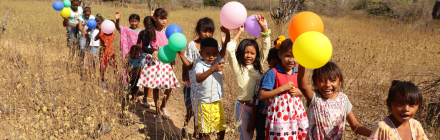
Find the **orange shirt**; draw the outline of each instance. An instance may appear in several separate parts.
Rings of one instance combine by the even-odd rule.
[[[99,35],[100,39],[100,43],[103,48],[104,46],[104,56],[111,56],[115,54],[114,50],[113,49],[113,44],[114,36],[115,36],[113,32],[111,35],[105,34],[101,31]]]

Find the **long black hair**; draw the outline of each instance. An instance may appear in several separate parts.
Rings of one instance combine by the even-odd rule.
[[[146,16],[144,19],[143,23],[145,28],[145,33],[143,37],[145,38],[143,40],[147,38],[149,38],[148,42],[149,41],[151,41],[156,40],[155,27],[153,23],[154,23],[154,21],[151,16]]]
[[[131,14],[129,17],[129,21],[133,19],[135,19],[140,22],[140,16],[136,14]]]
[[[262,75],[263,71],[260,61],[260,53],[258,44],[255,40],[251,39],[245,39],[240,42],[240,43],[235,54],[236,54],[236,58],[241,68],[242,68],[246,67],[245,60],[244,61],[245,51],[246,47],[251,46],[255,48],[256,52],[256,56],[253,63],[252,62],[253,67],[257,70],[258,70]]]

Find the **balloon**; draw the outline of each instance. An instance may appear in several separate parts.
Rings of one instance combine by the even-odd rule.
[[[222,25],[228,29],[235,29],[239,27],[245,23],[247,17],[247,13],[246,9],[241,3],[233,1],[234,2],[229,2],[224,5],[221,10],[220,15],[220,20]]]
[[[185,36],[181,33],[174,33],[174,34],[170,36],[169,41],[168,39],[169,43],[170,49],[173,49],[171,50],[178,52],[176,51],[180,51],[184,49],[187,43],[187,40]]]
[[[104,32],[106,34],[112,34],[115,29],[115,25],[112,21],[108,20],[104,21],[101,25],[101,29],[103,33]]]
[[[60,14],[61,12],[62,17],[66,18],[70,16],[71,14],[71,10],[68,8],[64,7],[61,11]]]
[[[296,15],[295,15],[291,22],[289,26],[289,35],[292,42],[295,42],[295,39],[303,33],[310,31],[316,31],[322,33],[324,32],[324,25],[320,17],[316,14],[312,12],[302,12]]]
[[[59,11],[63,9],[64,8],[64,4],[60,1],[55,1],[53,4],[53,8],[57,11]]]
[[[250,16],[246,19],[246,20],[244,24],[244,28],[247,33],[251,35],[256,37],[260,36],[261,30],[261,28],[254,16],[258,16],[255,14]],[[265,20],[266,24],[266,28],[267,26],[267,20]]]
[[[294,56],[298,63],[305,67],[310,69],[314,69],[319,68],[323,66],[330,60],[332,53],[332,45],[329,39],[323,34],[319,32],[314,31],[310,31],[305,33],[304,33],[299,36],[294,43],[292,49]]]
[[[166,63],[171,63],[175,58],[177,53],[171,49],[169,45],[164,45],[166,46],[161,47],[158,52],[158,57],[161,62]]]
[[[88,19],[87,22],[87,26],[89,29],[93,29],[97,26],[97,22],[93,19]]]
[[[182,29],[179,25],[175,24],[172,24],[168,26],[166,30],[166,37],[169,39],[172,34],[177,33],[183,33]]]
[[[71,5],[71,4],[70,0],[64,0],[63,3],[64,7],[70,7]]]

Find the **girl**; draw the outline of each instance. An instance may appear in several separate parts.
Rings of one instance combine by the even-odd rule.
[[[262,31],[261,34],[263,38],[263,45],[260,53],[259,47],[256,41],[252,39],[246,39],[241,41],[237,49],[236,45],[240,35],[245,31],[242,25],[239,30],[235,36],[227,45],[227,53],[226,60],[230,63],[238,84],[239,89],[239,93],[237,99],[235,112],[236,120],[240,122],[239,131],[241,134],[240,138],[245,140],[252,139],[253,135],[253,131],[251,132],[247,132],[247,127],[249,123],[252,112],[250,101],[253,95],[256,82],[258,78],[262,75],[263,71],[262,67],[267,55],[270,48],[270,30],[268,30],[265,23],[265,19],[263,15],[257,13],[256,19],[261,27]]]
[[[128,68],[130,81],[130,89],[133,99],[138,99],[135,97],[137,97],[139,89],[137,86],[137,82],[138,83],[141,71],[141,59],[139,55],[140,51],[140,46],[134,45],[130,47],[129,55],[127,55],[128,60],[129,58],[126,68]]]
[[[382,121],[377,124],[370,138],[372,140],[429,140],[425,134],[421,124],[417,120],[413,119],[418,109],[423,107],[423,100],[421,92],[417,86],[410,82],[394,80],[390,88],[387,100],[386,100],[388,108],[390,115],[388,116]]]
[[[100,45],[100,41],[99,40],[95,40],[95,37],[99,34],[99,30],[102,23],[104,19],[103,18],[100,14],[97,14],[95,18],[96,23],[97,21],[97,25],[94,29],[90,29],[89,28],[90,32],[89,38],[91,39],[88,50],[90,50],[91,49],[95,57],[97,57],[99,56],[99,52],[98,50]]]
[[[140,19],[139,15],[135,14],[131,14],[129,17],[129,21],[130,27],[120,25],[119,23],[121,16],[120,12],[116,12],[116,23],[115,25],[117,30],[120,34],[120,43],[121,47],[120,49],[122,53],[123,63],[125,60],[126,56],[128,53],[130,49],[130,47],[137,44],[138,36],[139,32],[141,31],[138,25],[140,21]],[[125,68],[122,68],[122,81],[124,86],[127,87],[128,85],[127,77],[127,73]],[[137,46],[140,48],[141,50],[141,46]]]
[[[100,51],[100,64],[101,82],[102,80],[101,85],[102,87],[106,87],[106,83],[104,82],[105,78],[105,74],[108,63],[115,68],[114,74],[115,72],[116,74],[117,68],[115,57],[115,53],[113,49],[113,42],[115,34],[114,33],[108,34],[101,32],[100,25],[98,29],[99,30],[98,35],[94,38],[95,42],[96,40],[100,40],[100,46],[103,47]]]
[[[290,39],[287,39],[280,44],[278,56],[282,62],[275,67],[267,71],[265,76],[262,78],[261,91],[260,90],[259,100],[268,100],[268,106],[266,118],[266,132],[265,139],[291,139],[304,140],[306,136],[306,132],[308,125],[307,117],[303,106],[301,100],[298,96],[302,94],[296,87],[297,69],[294,67],[297,63],[294,57],[291,49],[293,44]]]
[[[82,7],[79,6],[80,4],[79,0],[72,0],[71,2],[71,6],[68,8],[71,10],[71,14],[68,18],[64,18],[63,25],[67,27],[67,45],[71,50],[71,52],[73,55],[75,48],[71,47],[75,44],[75,40],[77,33],[79,30],[77,25],[79,24],[78,20],[81,16],[83,14],[83,10]]]
[[[83,10],[83,14],[81,16],[78,20],[79,20],[79,43],[81,50],[81,52],[85,52],[87,41],[88,36],[87,35],[90,30],[88,30],[87,24],[87,20],[90,19],[94,19],[96,18],[92,15],[91,14],[91,8],[89,7],[85,7]]]
[[[138,87],[145,87],[153,89],[153,95],[156,108],[156,122],[162,123],[162,113],[166,119],[170,118],[170,114],[166,109],[166,103],[169,99],[172,88],[181,87],[173,71],[173,67],[169,64],[165,64],[158,60],[157,55],[158,50],[162,47],[168,44],[168,39],[166,38],[165,31],[166,27],[165,27],[167,20],[167,13],[163,8],[159,8],[155,10],[153,18],[154,22],[153,22],[155,29],[155,40],[151,41],[150,44],[151,48],[156,50],[151,54],[147,54],[145,65],[142,71],[142,73],[138,83]],[[165,96],[162,101],[160,108],[157,104],[159,97],[159,89],[165,89]]]
[[[196,34],[198,35],[198,39],[190,42],[187,47],[185,52],[179,51],[178,53],[181,59],[183,64],[183,68],[189,71],[185,74],[189,75],[189,81],[187,80],[185,81],[184,94],[185,100],[185,104],[187,109],[186,113],[184,126],[182,129],[182,135],[186,137],[186,127],[192,116],[193,111],[194,115],[195,122],[197,122],[197,110],[198,102],[196,98],[197,91],[199,84],[196,80],[196,74],[194,69],[197,63],[201,58],[200,53],[199,55],[200,49],[200,44],[203,39],[213,36],[215,30],[215,26],[213,20],[207,17],[206,17],[199,20],[195,29]],[[221,26],[221,31],[226,34],[225,40],[230,40],[230,31],[225,28]],[[223,47],[220,51],[221,56],[225,56],[225,44],[223,40]],[[197,128],[198,123],[194,123],[194,128]],[[197,133],[192,133],[195,135]],[[219,47],[220,50],[220,44]],[[189,106],[192,105],[192,107]]]
[[[371,130],[365,127],[358,122],[352,110],[352,105],[347,96],[343,93],[338,91],[339,86],[342,86],[344,81],[342,73],[339,67],[334,62],[329,62],[322,67],[313,70],[312,78],[314,89],[313,91],[307,84],[305,76],[305,67],[299,66],[298,79],[298,86],[301,91],[307,100],[308,106],[308,114],[311,127],[308,130],[307,135],[307,139],[342,139],[343,134],[345,127],[346,121],[348,122],[354,132],[367,137],[371,135]]]
[[[143,22],[145,29],[146,30],[142,30],[138,35],[137,44],[142,47],[140,55],[141,59],[141,67],[144,67],[145,62],[147,54],[153,54],[156,50],[151,48],[150,45],[150,41],[152,41],[156,40],[155,27],[152,21],[154,21],[152,18],[152,16],[146,16],[143,21]],[[146,88],[145,86],[144,91],[144,93],[147,93],[146,98],[144,95],[144,106],[148,108],[151,106],[154,106],[154,102],[151,102],[150,96],[151,94],[152,89],[150,88]]]

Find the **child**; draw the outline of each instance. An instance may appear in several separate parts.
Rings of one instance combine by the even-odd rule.
[[[293,139],[304,140],[305,138],[308,125],[308,122],[306,114],[300,98],[295,96],[301,95],[301,93],[296,87],[297,69],[294,67],[297,63],[294,57],[291,49],[293,44],[290,39],[286,39],[280,44],[278,56],[282,62],[275,67],[267,71],[266,74],[262,79],[261,89],[259,97],[259,100],[268,100],[268,106],[266,118],[266,139]]]
[[[184,126],[182,129],[182,135],[185,136],[186,134],[186,130],[185,128],[192,116],[193,111],[194,113],[194,119],[197,120],[197,111],[198,101],[196,100],[199,83],[196,80],[196,74],[194,69],[196,65],[200,59],[200,46],[203,39],[213,36],[215,30],[215,26],[213,20],[207,17],[198,20],[195,30],[196,34],[198,35],[198,39],[190,42],[187,47],[184,53],[181,51],[178,52],[183,64],[183,66],[189,73],[184,74],[188,74],[189,80],[185,81],[184,93],[186,90],[185,96],[184,94],[185,100],[185,104],[187,109]],[[225,40],[230,40],[230,32],[225,27],[221,27],[222,32],[226,34]],[[225,48],[222,48],[220,52],[220,44],[218,48],[222,57],[225,55]],[[197,128],[197,123],[195,123],[193,128]],[[223,47],[225,47],[227,42],[223,43]],[[197,133],[192,133],[195,135]],[[189,106],[192,105],[192,107]]]
[[[141,72],[141,59],[139,55],[141,46],[133,45],[130,49],[129,54],[129,55],[125,56],[129,59],[126,67],[129,72],[130,85],[131,96],[132,94],[133,99],[138,99],[136,98],[138,94],[139,88],[137,85]]]
[[[254,95],[251,101],[252,107],[252,113],[251,117],[250,122],[247,128],[247,131],[250,132],[254,131],[254,127],[256,130],[256,140],[265,140],[265,128],[267,109],[267,104],[266,100],[259,100],[258,101],[262,83],[261,81],[263,77],[268,73],[266,72],[258,79],[256,84],[255,87]],[[271,48],[269,51],[268,58],[267,56],[267,61],[269,65],[269,69],[275,68],[281,61],[278,56],[278,52],[277,48]],[[278,39],[274,41],[274,45],[279,46],[284,39],[282,41],[279,36]]]
[[[344,81],[342,73],[339,67],[334,62],[329,62],[320,68],[313,70],[312,78],[314,89],[313,91],[307,84],[305,76],[305,68],[299,65],[298,80],[298,86],[301,91],[307,100],[308,108],[307,116],[309,117],[310,127],[307,133],[307,139],[342,139],[343,134],[346,122],[348,122],[354,132],[367,137],[371,135],[371,130],[365,127],[358,122],[352,110],[352,105],[347,96],[343,93],[338,91],[339,86],[342,86]]]
[[[253,135],[253,131],[247,133],[247,127],[249,123],[252,112],[250,101],[253,95],[256,82],[258,78],[262,75],[263,71],[262,67],[267,55],[270,48],[270,30],[267,29],[264,16],[258,13],[255,17],[262,29],[261,34],[263,38],[263,44],[261,50],[259,50],[259,47],[256,41],[252,39],[246,39],[241,41],[237,50],[237,42],[240,36],[244,31],[243,25],[239,30],[233,39],[227,45],[227,56],[226,58],[230,64],[236,78],[239,89],[236,105],[235,114],[236,121],[240,121],[239,131],[241,134],[240,139],[245,140],[252,139]]]
[[[221,100],[224,93],[223,85],[222,72],[225,63],[218,49],[218,44],[216,40],[212,38],[206,38],[201,41],[200,47],[200,54],[202,58],[198,62],[195,67],[196,77],[196,81],[200,83],[199,87],[197,91],[198,107],[198,123],[201,130],[201,134],[199,134],[199,138],[202,138],[206,140],[210,140],[209,135],[217,130],[219,131],[218,135],[218,139],[223,140],[226,128],[225,127],[226,123],[225,116]]]
[[[144,87],[153,89],[153,95],[156,108],[156,122],[162,123],[162,113],[166,119],[170,118],[170,114],[166,109],[166,103],[169,99],[172,88],[181,87],[173,71],[172,65],[163,63],[158,59],[157,55],[157,51],[162,47],[168,44],[168,40],[165,34],[166,27],[165,27],[167,20],[167,13],[163,8],[159,8],[155,10],[153,18],[154,22],[153,23],[155,27],[155,40],[150,42],[151,49],[156,49],[153,53],[147,55],[145,65],[142,72],[138,85],[140,88]],[[165,89],[165,96],[162,101],[160,108],[157,104],[159,97],[159,89]]]
[[[108,34],[101,32],[101,31],[100,27],[99,30],[98,34],[94,39],[95,41],[99,39],[100,41],[100,45],[104,48],[100,50],[100,64],[101,82],[102,80],[101,85],[102,87],[106,87],[106,83],[104,82],[105,78],[105,72],[109,62],[111,66],[115,67],[115,72],[116,74],[117,67],[115,57],[115,53],[113,49],[113,47],[114,33]]]
[[[406,140],[404,139],[413,140],[428,140],[428,139],[421,125],[418,121],[412,118],[416,115],[418,108],[422,109],[423,105],[423,100],[421,92],[417,86],[410,82],[394,80],[388,94],[388,97],[386,101],[390,115],[376,125],[370,138],[372,140]]]
[[[81,52],[85,52],[87,48],[86,49],[87,40],[88,36],[87,36],[89,31],[87,25],[87,20],[90,19],[94,19],[96,18],[92,15],[91,14],[91,8],[89,7],[85,7],[83,10],[83,14],[81,16],[78,20],[79,20],[79,43],[81,51]]]
[[[115,25],[117,30],[120,34],[120,41],[122,56],[124,62],[126,57],[130,49],[130,47],[137,44],[138,36],[139,32],[141,31],[138,25],[140,21],[140,19],[139,15],[135,14],[130,14],[129,19],[130,27],[120,25],[119,23],[121,16],[120,12],[116,12],[115,19],[116,17],[116,23]],[[122,81],[124,86],[128,86],[127,79],[127,73],[125,68],[122,68]],[[141,50],[141,46],[137,46],[140,48]]]
[[[71,50],[71,52],[73,55],[75,47],[74,49],[73,46],[75,43],[75,38],[77,38],[77,33],[79,30],[77,26],[79,22],[78,23],[78,19],[82,16],[83,12],[83,11],[82,7],[79,6],[80,4],[79,0],[72,0],[71,2],[71,6],[68,8],[71,10],[71,14],[68,18],[64,18],[63,24],[66,28],[67,26],[67,45]]]
[[[146,16],[143,21],[143,22],[145,29],[146,30],[142,30],[138,35],[137,42],[138,45],[142,46],[141,53],[140,52],[141,62],[141,67],[144,67],[145,61],[146,63],[146,58],[147,54],[153,54],[156,49],[152,49],[150,46],[150,41],[152,41],[156,40],[155,27],[152,21],[154,21],[151,16]],[[152,89],[151,88],[147,88],[145,87],[143,92],[148,94],[145,96],[144,97],[144,106],[148,108],[151,106],[155,106],[154,102],[151,102],[150,96],[151,94]]]
[[[100,45],[100,41],[99,40],[95,40],[95,38],[99,33],[100,32],[99,30],[102,23],[104,19],[103,18],[100,14],[97,14],[95,18],[96,23],[97,21],[97,26],[93,29],[89,29],[90,31],[89,37],[91,40],[89,45],[88,50],[92,50],[93,53],[95,57],[97,57],[99,56],[99,52],[98,50]]]

